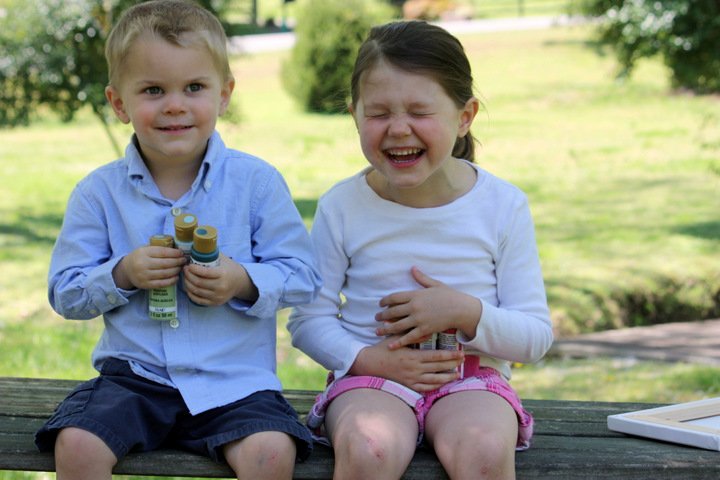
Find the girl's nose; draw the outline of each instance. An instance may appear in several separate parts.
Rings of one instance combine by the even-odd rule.
[[[408,117],[405,115],[394,115],[390,118],[390,122],[388,128],[388,135],[400,137],[410,135],[412,131]]]

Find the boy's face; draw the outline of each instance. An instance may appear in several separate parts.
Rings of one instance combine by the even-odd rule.
[[[166,166],[184,164],[199,164],[203,157],[209,138],[214,131],[217,119],[227,108],[234,85],[234,80],[224,81],[206,49],[198,47],[181,47],[149,35],[144,35],[135,40],[123,65],[119,85],[106,87],[106,95],[117,117],[124,123],[131,123],[138,140],[143,156],[151,169]]]

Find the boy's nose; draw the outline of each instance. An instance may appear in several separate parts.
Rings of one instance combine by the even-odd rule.
[[[164,113],[168,114],[172,114],[183,113],[186,108],[183,96],[182,94],[172,93],[168,93],[165,98],[164,109]]]

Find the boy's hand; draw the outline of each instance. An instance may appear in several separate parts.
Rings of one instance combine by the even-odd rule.
[[[177,283],[182,266],[186,263],[183,253],[179,249],[157,246],[142,246],[127,255],[114,267],[113,276],[116,285],[120,288],[128,290],[135,288],[142,289],[149,289],[166,287]]]
[[[454,369],[464,361],[463,351],[437,350],[418,350],[407,348],[388,349],[388,344],[398,340],[398,336],[383,339],[380,343],[361,350],[349,372],[354,375],[369,375],[378,376],[392,380],[416,391],[430,391],[458,378],[458,374]]]
[[[389,343],[388,348],[394,349],[420,342],[432,334],[452,328],[456,328],[469,338],[473,338],[482,312],[482,303],[476,298],[451,288],[421,272],[417,267],[412,267],[411,272],[414,279],[422,288],[416,290],[392,293],[381,299],[380,306],[386,309],[376,315],[376,320],[384,323],[375,331],[379,336],[392,335],[400,335],[395,341]]]
[[[244,267],[221,253],[219,267],[206,267],[199,265],[190,264],[184,267],[184,283],[185,291],[191,300],[199,305],[216,306],[224,304],[234,297],[253,303],[258,297],[258,292]]]

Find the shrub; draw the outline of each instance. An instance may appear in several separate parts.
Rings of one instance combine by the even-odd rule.
[[[283,64],[282,71],[283,86],[305,111],[325,113],[337,113],[345,110],[352,71],[358,48],[373,25],[384,22],[391,17],[391,11],[388,5],[377,0],[349,0],[342,2],[331,0],[309,0],[297,10],[296,42],[287,61]]]
[[[583,4],[584,12],[591,15],[599,15],[601,22],[599,26],[599,41],[613,48],[621,65],[620,76],[629,76],[639,59],[660,54],[672,73],[673,87],[688,89],[697,93],[711,93],[720,92],[720,3],[716,0],[585,0]]]

